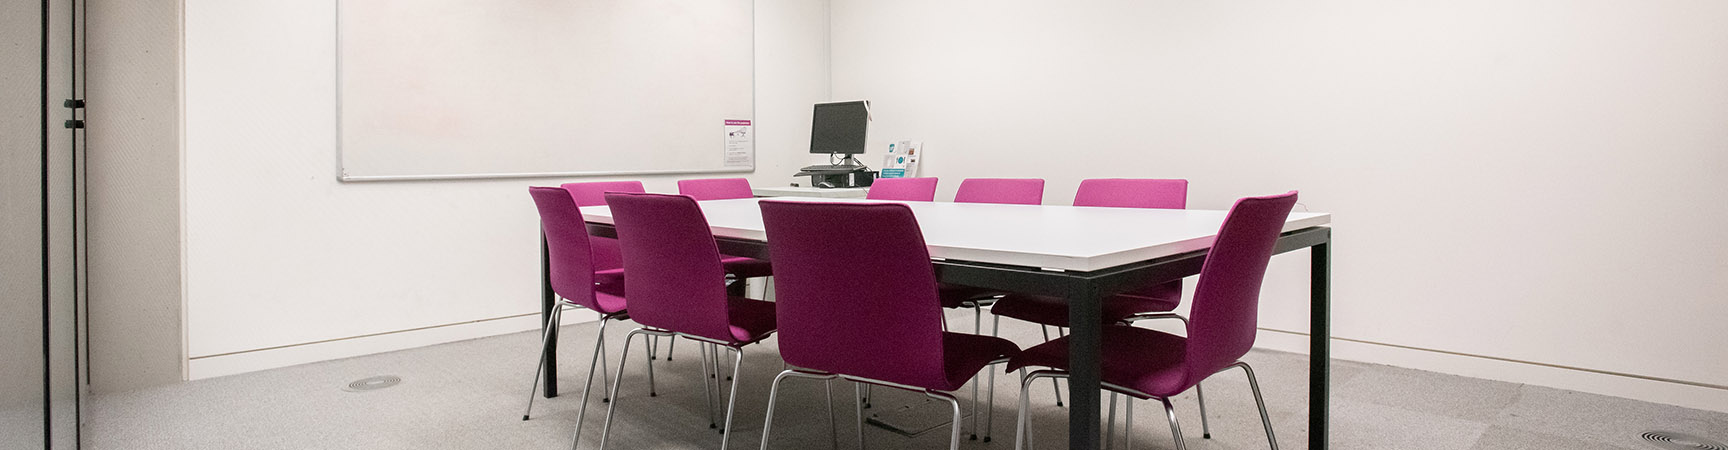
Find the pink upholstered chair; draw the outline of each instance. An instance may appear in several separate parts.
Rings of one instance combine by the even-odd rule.
[[[717,200],[754,198],[753,190],[746,178],[717,178],[715,179],[693,179],[681,180],[677,182],[680,194],[692,197],[697,200]],[[746,257],[725,255],[723,259],[727,272],[740,279],[771,276],[771,266],[768,262]],[[743,292],[735,290],[734,295]]]
[[[638,193],[646,192],[640,181],[606,181],[604,182],[589,182],[567,183],[560,186],[568,191],[579,207],[606,205],[604,195],[609,192]],[[590,237],[596,266],[603,269],[623,268],[617,240],[613,238]],[[722,263],[728,273],[739,278],[745,278],[765,276],[769,273],[769,266],[766,262],[744,257],[722,257]],[[657,359],[659,338],[655,338],[648,355],[650,359]],[[667,361],[671,361],[676,340],[671,340],[664,353]]]
[[[568,191],[579,207],[606,205],[604,194],[610,192],[641,193],[646,192],[643,185],[640,181],[604,181],[600,182],[587,182],[565,183],[560,186]]]
[[[717,178],[715,179],[691,179],[681,180],[677,182],[680,194],[689,196],[697,200],[712,200],[750,198],[754,197],[753,191],[747,179],[743,178]]]
[[[1186,448],[1170,398],[1198,385],[1204,379],[1230,368],[1241,367],[1246,374],[1272,449],[1278,447],[1253,370],[1239,359],[1250,350],[1255,340],[1259,294],[1273,248],[1298,194],[1293,190],[1285,194],[1241,199],[1232,207],[1204,261],[1197,283],[1186,337],[1124,325],[1107,325],[1102,332],[1101,379],[1104,389],[1139,399],[1158,399],[1163,403],[1178,450]],[[1065,337],[1030,348],[1010,361],[1008,370],[1049,367],[1023,375],[1016,448],[1023,448],[1029,439],[1027,391],[1034,380],[1043,377],[1067,377],[1069,341]],[[1132,446],[1132,400],[1128,401],[1128,443]]]
[[[1044,184],[1043,179],[971,178],[963,180],[957,191],[955,199],[955,203],[979,203],[1036,205],[1041,203]],[[970,307],[975,308],[982,307],[1003,293],[975,287],[944,284],[939,286],[943,307],[948,308]],[[975,316],[975,333],[981,332],[981,312]]]
[[[605,205],[603,194],[607,192],[631,192],[638,193],[646,191],[640,181],[611,181],[609,182],[589,182],[569,183],[561,184],[562,188],[568,191],[577,206],[582,207]],[[623,268],[616,239],[600,237],[590,237],[597,266],[603,268]]]
[[[600,314],[599,332],[582,396],[579,416],[585,411],[597,363],[604,379],[604,329],[611,321],[628,319],[624,294],[623,270],[619,268],[598,269],[595,263],[594,249],[580,211],[567,190],[550,187],[530,187],[529,191],[538,209],[543,233],[547,244],[550,282],[554,292],[560,299],[544,328],[540,361],[523,420],[529,420],[535,393],[546,361],[550,340],[560,323],[562,311],[567,307],[585,308]]]
[[[873,200],[912,201],[921,201],[928,202],[934,200],[938,179],[933,177],[924,178],[881,178],[874,180],[867,193],[866,198]]]
[[[970,178],[962,181],[956,193],[955,203],[985,203],[1035,205],[1041,203],[1043,190],[1045,183],[1044,179],[1028,178]]]
[[[996,337],[943,331],[943,317],[930,258],[915,217],[906,205],[764,201],[760,203],[775,267],[781,355],[791,368],[777,376],[770,394],[770,407],[764,427],[763,448],[768,446],[773,416],[773,404],[780,382],[789,377],[828,379],[840,378],[861,383],[855,388],[861,398],[863,385],[877,385],[919,392],[952,404],[954,422],[949,448],[958,449],[961,431],[960,405],[951,392],[960,389],[983,368],[1019,352],[1016,345]],[[859,399],[859,447],[864,448],[863,401]],[[845,265],[831,264],[838,259],[851,262]]]
[[[1188,180],[1176,179],[1087,179],[1080,183],[1073,202],[1073,206],[1132,208],[1185,209]],[[1129,322],[1145,318],[1168,318],[1185,319],[1170,312],[1178,306],[1182,290],[1182,280],[1171,282],[1139,289],[1107,298],[1103,306],[1105,323]],[[1049,340],[1048,326],[1068,327],[1068,302],[1063,298],[1011,293],[996,300],[990,309],[997,319],[1007,317],[1040,324],[1045,340]],[[1056,390],[1057,405],[1061,405],[1060,389],[1053,378],[1051,383]]]
[[[727,404],[721,446],[725,448],[730,436],[740,377],[739,368],[744,346],[759,342],[774,333],[776,328],[774,303],[728,295],[724,281],[726,276],[714,238],[696,200],[688,196],[632,193],[608,193],[605,197],[613,216],[628,276],[624,285],[630,294],[630,318],[642,325],[628,335],[601,439],[601,448],[605,445],[615,409],[621,400],[617,397],[629,351],[629,341],[639,335],[684,338],[725,348],[734,355],[731,396]],[[650,396],[654,395],[650,370]],[[572,445],[579,442],[579,429]]]

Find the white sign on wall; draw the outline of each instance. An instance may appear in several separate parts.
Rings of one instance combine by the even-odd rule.
[[[724,167],[748,167],[753,165],[753,128],[750,120],[726,119],[724,125]]]

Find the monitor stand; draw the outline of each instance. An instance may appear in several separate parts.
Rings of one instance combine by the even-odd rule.
[[[838,163],[832,164],[820,164],[803,167],[800,172],[811,173],[819,172],[824,173],[840,173],[862,171],[867,171],[868,167],[855,158],[852,154],[845,154],[843,158]]]
[[[843,188],[866,187],[872,184],[876,174],[852,156],[848,154],[836,164],[821,164],[803,167],[795,176],[810,176],[812,187],[829,188]]]

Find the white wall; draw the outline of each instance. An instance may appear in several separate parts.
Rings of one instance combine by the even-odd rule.
[[[1710,0],[1618,1],[1280,1],[1180,2],[834,0],[832,16],[832,96],[873,100],[872,149],[892,139],[922,139],[927,149],[922,175],[942,177],[944,197],[966,176],[1047,177],[1046,203],[1067,203],[1079,179],[1091,177],[1178,177],[1192,180],[1190,208],[1224,209],[1236,197],[1300,189],[1306,209],[1334,213],[1334,335],[1341,338],[1519,361],[1514,362],[1350,342],[1337,343],[1338,356],[1728,411],[1728,327],[1728,233],[1728,64],[1728,3]],[[1278,258],[1268,283],[1262,327],[1306,331],[1306,252]],[[1306,347],[1285,334],[1265,333],[1262,344],[1292,349]],[[1677,380],[1670,382],[1596,373],[1592,370]]]
[[[186,9],[187,330],[192,379],[536,328],[539,295],[537,217],[525,191],[528,185],[553,185],[573,179],[368,183],[336,182],[335,2],[187,0]],[[781,183],[804,162],[810,104],[827,99],[827,1],[761,0],[756,2],[756,57],[757,183]],[[641,178],[650,191],[673,192],[676,177]]]

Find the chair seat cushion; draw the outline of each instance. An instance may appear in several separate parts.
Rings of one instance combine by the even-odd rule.
[[[1067,327],[1070,323],[1068,315],[1069,309],[1069,302],[1063,298],[1023,294],[1008,294],[997,300],[990,310],[994,314],[1040,324]],[[1116,323],[1136,314],[1173,311],[1179,304],[1179,298],[1161,298],[1130,294],[1119,294],[1108,298],[1104,301],[1102,314],[1103,324]]]
[[[729,297],[730,341],[739,344],[747,344],[762,340],[775,332],[777,325],[774,303],[770,302],[739,297]]]
[[[1140,398],[1175,396],[1193,386],[1188,379],[1184,360],[1186,345],[1186,338],[1149,329],[1127,326],[1112,325],[1103,327],[1101,355],[1101,380],[1105,383],[1126,387],[1132,390],[1122,392]],[[1027,349],[1009,361],[1007,371],[1012,371],[1027,367],[1046,367],[1065,370],[1069,368],[1069,337],[1062,337]]]
[[[620,296],[624,296],[624,272],[622,268],[596,271],[594,275],[595,289],[598,292],[604,292],[611,295]]]
[[[943,340],[947,386],[920,386],[945,391],[953,391],[961,388],[982,369],[993,361],[1016,356],[1021,350],[1012,342],[998,337],[952,332],[943,332]]]
[[[574,306],[590,309],[603,314],[612,314],[626,310],[626,303],[624,296],[623,269],[611,269],[607,270],[596,271],[593,278],[595,282],[594,293],[596,304],[591,306],[567,299],[562,299],[565,303]]]
[[[751,258],[736,256],[722,255],[721,261],[723,269],[726,273],[734,275],[740,278],[753,278],[771,276],[772,272],[771,267],[769,262]]]
[[[979,299],[991,298],[1003,294],[1002,292],[981,288],[944,283],[938,283],[938,296],[943,308],[958,308],[966,306],[968,302]]]

